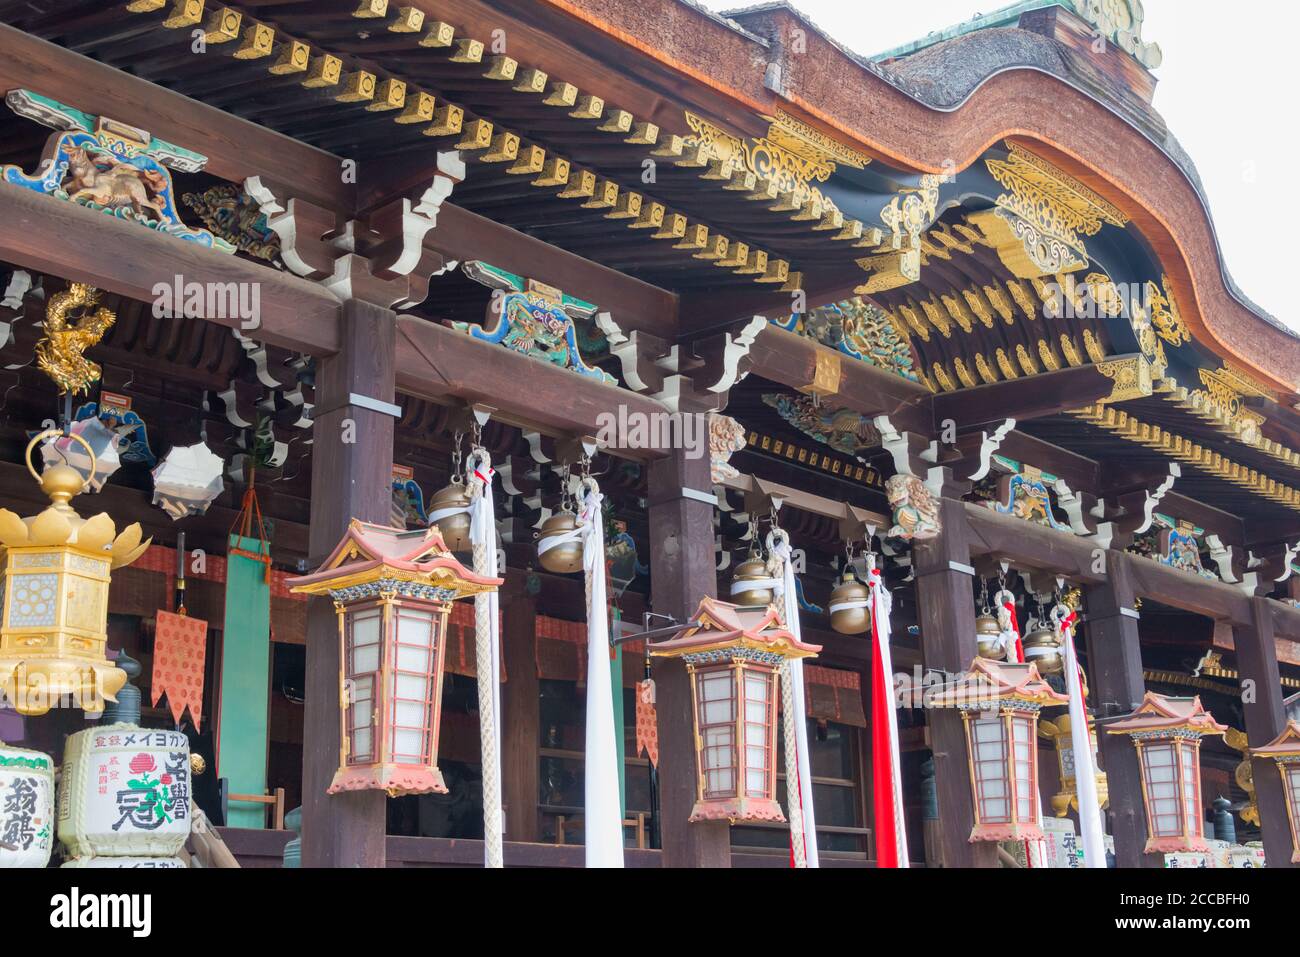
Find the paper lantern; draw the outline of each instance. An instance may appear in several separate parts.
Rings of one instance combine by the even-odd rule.
[[[52,759],[46,754],[0,744],[0,868],[43,868],[48,864],[54,840],[54,803],[55,785]]]
[[[1054,691],[1041,677],[1034,663],[1010,664],[977,657],[969,670],[927,699],[927,707],[960,709],[966,734],[975,820],[969,841],[1037,840],[1043,837],[1038,795],[1037,724],[1041,708],[1068,704],[1068,698]]]
[[[1281,773],[1293,846],[1292,863],[1300,863],[1300,722],[1292,720],[1277,739],[1265,747],[1252,749],[1251,754],[1257,758],[1272,758]]]
[[[220,457],[211,452],[203,442],[187,447],[174,447],[153,470],[154,492],[153,502],[175,520],[205,513],[210,505],[224,489],[224,465]]]
[[[83,477],[69,465],[56,465],[38,476],[30,462],[32,450],[40,440],[62,434],[55,429],[35,437],[27,447],[28,468],[53,503],[36,517],[22,519],[8,510],[0,509],[0,553],[3,557],[3,622],[0,626],[0,688],[20,714],[44,714],[60,697],[71,694],[86,712],[101,712],[127,678],[105,658],[108,593],[111,571],[130,564],[146,550],[150,541],[141,542],[141,527],[135,523],[118,535],[113,520],[106,512],[84,520],[68,504],[83,488]],[[94,458],[89,443],[82,446]]]
[[[649,646],[651,656],[683,659],[690,675],[697,761],[697,799],[689,819],[693,822],[713,820],[783,822],[785,818],[776,799],[775,737],[781,663],[788,659],[814,657],[822,648],[800,642],[779,623],[776,609],[753,610],[707,597],[701,603],[691,623],[667,641]]]
[[[331,597],[338,615],[341,663],[341,764],[328,790],[332,793],[377,788],[394,796],[447,791],[437,764],[441,693],[448,618],[453,600],[497,589],[502,580],[475,575],[452,555],[437,528],[406,531],[352,520],[343,539],[316,573],[288,580],[295,593]]]
[[[1147,692],[1141,705],[1129,716],[1106,727],[1108,734],[1128,734],[1136,746],[1141,763],[1143,795],[1148,824],[1147,853],[1205,852],[1210,849],[1204,838],[1204,816],[1202,808],[1199,753],[1202,736],[1223,734],[1228,728],[1214,721],[1213,716],[1203,708],[1199,697],[1169,697]]]
[[[91,492],[99,493],[104,485],[120,467],[118,448],[118,436],[99,419],[92,417],[74,423],[70,428],[71,435],[45,444],[40,451],[46,468],[61,464],[69,465],[79,472]],[[90,448],[89,454],[77,439],[84,441]]]
[[[58,804],[58,836],[71,857],[175,857],[189,836],[191,786],[189,745],[185,735],[176,731],[147,729],[124,723],[83,730],[67,737]]]

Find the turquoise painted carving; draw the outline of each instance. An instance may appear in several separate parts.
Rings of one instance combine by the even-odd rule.
[[[82,205],[180,239],[224,252],[234,252],[234,246],[207,230],[187,227],[177,212],[170,169],[196,173],[206,164],[206,157],[154,138],[146,131],[100,116],[92,116],[31,91],[19,89],[8,92],[5,103],[17,114],[59,131],[48,140],[39,168],[30,177],[15,165],[0,166],[0,181]]]
[[[563,294],[559,290],[479,262],[468,262],[463,267],[467,275],[501,294],[493,296],[484,326],[461,322],[452,323],[453,327],[474,337],[550,363],[606,384],[615,385],[617,379],[602,370],[586,363],[579,347],[575,319],[588,318],[596,312],[596,306]]]
[[[887,314],[874,304],[859,297],[845,302],[818,307],[805,314],[793,314],[783,320],[770,320],[780,328],[810,338],[853,358],[887,370],[911,381],[920,381],[914,370],[914,362],[908,341],[900,335]]]
[[[995,454],[994,460],[1002,468],[1011,470],[1012,474],[1004,475],[997,483],[996,500],[984,503],[999,514],[1007,514],[1031,523],[1040,524],[1058,531],[1073,532],[1069,526],[1058,521],[1054,514],[1048,484],[1057,482],[1057,477],[1041,470]]]
[[[763,394],[764,403],[775,410],[788,423],[801,432],[839,452],[857,457],[881,446],[881,436],[870,420],[853,410],[817,401],[808,395]]]

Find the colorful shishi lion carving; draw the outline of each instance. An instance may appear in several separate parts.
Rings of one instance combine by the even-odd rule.
[[[803,433],[839,452],[858,458],[881,445],[880,433],[868,418],[853,410],[816,400],[807,395],[763,394],[764,403],[777,411],[784,420]]]
[[[1003,476],[997,483],[997,500],[983,503],[996,512],[1061,531],[1071,531],[1068,525],[1063,524],[1055,517],[1050,492],[1040,472],[1027,467],[1022,473]]]
[[[469,262],[462,267],[471,278],[501,292],[493,297],[484,326],[461,322],[452,323],[452,327],[474,337],[553,364],[606,384],[616,384],[615,378],[602,370],[586,363],[579,348],[575,317],[588,317],[595,312],[595,307],[563,295],[560,291],[541,283],[511,274],[482,262]]]
[[[47,141],[39,168],[30,176],[16,165],[0,166],[0,178],[5,182],[68,201],[219,251],[234,252],[234,246],[206,230],[190,228],[183,223],[175,206],[170,168],[196,173],[206,164],[206,157],[156,139],[146,131],[101,116],[95,117],[25,89],[8,92],[6,102],[15,113],[59,131]]]
[[[892,510],[894,524],[888,534],[888,538],[906,541],[927,541],[936,538],[942,531],[938,502],[920,479],[914,476],[899,474],[886,481],[886,494]]]

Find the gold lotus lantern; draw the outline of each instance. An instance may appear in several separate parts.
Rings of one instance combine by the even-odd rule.
[[[785,822],[776,797],[775,734],[781,664],[787,659],[814,657],[822,648],[801,643],[781,625],[775,607],[756,610],[705,597],[691,622],[671,639],[648,647],[651,656],[683,659],[690,675],[697,760],[697,798],[689,822],[724,820]]]
[[[1057,817],[1065,817],[1071,809],[1079,811],[1076,776],[1076,762],[1073,748],[1072,725],[1069,714],[1065,713],[1051,721],[1044,720],[1040,722],[1039,735],[1053,742],[1056,751],[1061,790],[1051,798],[1051,805]],[[1096,790],[1099,806],[1103,809],[1108,806],[1108,779],[1105,772],[1097,770],[1095,774]],[[1097,733],[1094,720],[1089,715],[1089,734],[1093,759],[1093,766],[1097,768]]]
[[[1293,846],[1292,863],[1300,863],[1300,723],[1293,719],[1288,724],[1281,735],[1269,745],[1251,750],[1253,757],[1274,759],[1281,773]]]
[[[55,465],[38,476],[31,462],[32,452],[41,441],[63,434],[51,429],[33,438],[26,450],[28,469],[52,503],[35,517],[21,518],[7,509],[0,509],[0,555],[3,559],[3,619],[0,623],[0,687],[16,710],[25,715],[44,715],[61,696],[70,695],[88,713],[102,712],[106,700],[113,700],[128,676],[105,658],[108,594],[112,570],[131,564],[147,549],[139,524],[132,524],[118,536],[114,521],[106,512],[84,520],[68,503],[84,490],[84,476],[68,464]],[[90,473],[94,473],[94,453],[88,442],[74,432],[70,438],[82,445],[90,458]]]
[[[390,796],[447,791],[437,764],[443,670],[448,620],[454,599],[495,590],[503,580],[480,576],[465,568],[451,553],[437,528],[406,531],[353,520],[343,539],[316,573],[288,580],[293,593],[332,597],[338,616],[341,665],[341,762],[327,793],[372,789],[385,790]]]
[[[1110,724],[1106,729],[1109,734],[1129,734],[1137,748],[1142,770],[1142,785],[1149,837],[1145,853],[1203,852],[1209,850],[1204,835],[1205,817],[1201,794],[1200,741],[1205,735],[1222,735],[1228,728],[1216,722],[1197,697],[1169,697],[1147,692],[1142,703],[1130,716]]]
[[[1038,796],[1037,723],[1041,708],[1066,704],[1069,698],[1056,692],[1043,680],[1034,664],[1011,664],[976,658],[968,671],[938,691],[926,703],[931,707],[960,709],[966,732],[975,821],[969,840],[973,842],[1043,838]]]
[[[431,498],[428,509],[429,524],[438,528],[447,547],[454,552],[467,552],[471,550],[470,533],[471,523],[469,491],[458,475],[450,484],[439,491]]]
[[[830,596],[828,607],[832,629],[839,634],[855,636],[869,633],[872,626],[870,589],[849,569],[843,576],[841,580],[833,589]]]

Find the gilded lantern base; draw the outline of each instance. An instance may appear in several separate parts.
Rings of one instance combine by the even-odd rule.
[[[339,768],[326,792],[331,795],[346,792],[364,790],[384,790],[391,797],[435,793],[443,794],[448,793],[442,774],[437,767],[387,764]]]
[[[65,657],[43,659],[0,657],[0,690],[9,704],[19,713],[26,716],[38,716],[47,713],[62,697],[71,696],[77,707],[92,714],[102,712],[106,701],[116,701],[116,693],[125,685],[127,674],[104,660],[78,659]]]

